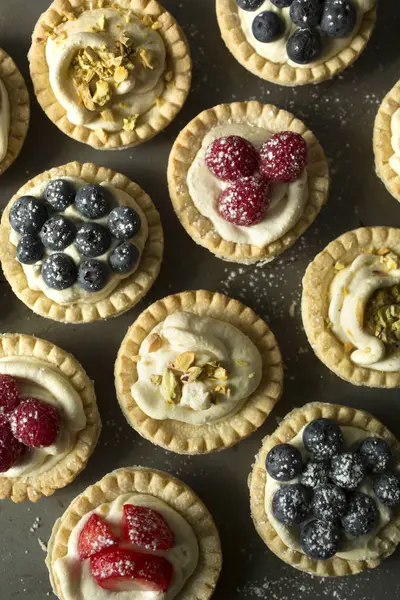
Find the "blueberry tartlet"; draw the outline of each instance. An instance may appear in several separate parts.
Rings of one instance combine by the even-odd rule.
[[[187,41],[175,19],[156,0],[74,0],[54,0],[49,7],[40,17],[34,29],[29,57],[31,75],[38,101],[49,118],[66,134],[97,149],[110,150],[131,147],[146,141],[164,129],[175,117],[185,102],[191,83],[191,61]]]
[[[4,273],[17,296],[36,313],[58,321],[79,323],[88,322],[115,316],[129,309],[139,301],[152,285],[159,271],[163,249],[163,236],[159,215],[151,201],[141,188],[122,175],[94,165],[74,162],[48,171],[31,180],[17,192],[4,211],[0,232],[0,255]]]
[[[395,550],[400,540],[400,445],[388,429],[371,415],[361,410],[325,403],[311,403],[288,414],[274,433],[265,439],[258,455],[249,480],[252,518],[259,534],[267,545],[278,557],[298,569],[320,576],[340,576],[354,574],[377,566]]]
[[[213,593],[221,570],[222,558],[219,536],[212,517],[203,503],[188,486],[166,473],[141,467],[118,469],[105,476],[102,480],[88,488],[72,502],[63,515],[55,524],[49,541],[46,561],[54,594],[61,600],[94,600],[106,600],[113,597],[134,600],[149,598],[160,600],[209,600]]]
[[[275,338],[266,323],[249,308],[237,301],[218,293],[203,291],[178,293],[158,301],[142,313],[127,332],[120,348],[115,366],[115,382],[118,400],[122,410],[130,425],[141,435],[155,444],[181,454],[205,454],[233,446],[262,426],[282,394],[283,372],[281,355]]]
[[[399,202],[400,200],[400,80],[388,93],[383,100],[375,119],[373,140],[375,159],[375,165],[377,174],[381,178],[387,189]]]
[[[373,31],[376,18],[376,0],[216,0],[218,21],[224,42],[235,58],[252,73],[268,81],[282,85],[294,86],[320,82],[331,78],[351,65],[359,56],[365,47]]]

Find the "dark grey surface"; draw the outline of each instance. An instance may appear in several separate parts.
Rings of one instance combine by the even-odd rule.
[[[36,504],[15,505],[7,501],[0,504],[0,599],[28,598],[38,600],[51,594],[40,541],[47,542],[52,525],[72,499],[86,487],[116,467],[138,464],[164,469],[184,479],[201,496],[211,510],[221,534],[224,556],[224,568],[215,596],[216,600],[259,600],[393,600],[400,597],[400,552],[373,571],[337,581],[312,578],[285,565],[265,547],[252,526],[248,503],[247,476],[262,438],[276,427],[276,421],[292,408],[313,400],[333,401],[370,410],[400,436],[400,392],[358,389],[338,379],[319,362],[310,350],[301,326],[299,310],[301,278],[308,262],[334,237],[361,224],[400,226],[400,207],[374,175],[372,148],[372,124],[380,101],[400,76],[400,58],[398,51],[400,9],[398,0],[387,0],[381,3],[377,28],[367,50],[354,67],[332,82],[304,88],[285,89],[258,80],[234,61],[221,40],[214,13],[214,0],[163,0],[187,33],[194,58],[194,77],[192,91],[184,110],[167,130],[152,141],[132,151],[101,153],[67,138],[47,119],[34,98],[26,58],[32,30],[39,13],[48,7],[49,0],[0,0],[0,46],[12,55],[25,77],[31,93],[32,117],[28,137],[21,156],[0,180],[0,207],[4,207],[16,190],[29,178],[53,166],[73,160],[88,160],[119,170],[140,184],[152,197],[162,215],[166,241],[165,258],[160,278],[142,303],[116,320],[83,326],[63,325],[37,317],[13,295],[7,283],[0,279],[0,331],[25,332],[44,337],[75,354],[95,381],[103,425],[101,440],[87,468],[73,484]],[[178,457],[142,440],[126,423],[116,401],[113,383],[113,363],[121,341],[129,325],[146,306],[168,293],[197,288],[223,291],[246,302],[266,318],[279,341],[286,367],[284,396],[263,428],[234,449],[203,457]],[[181,128],[201,110],[221,102],[252,99],[274,103],[293,111],[313,129],[329,157],[333,182],[328,205],[323,209],[316,222],[293,248],[272,264],[262,268],[229,266],[194,244],[175,219],[168,196],[165,173],[170,146]]]

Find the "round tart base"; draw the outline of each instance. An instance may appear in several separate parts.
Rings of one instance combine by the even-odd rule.
[[[208,600],[213,594],[222,567],[222,556],[218,532],[211,515],[201,500],[186,484],[164,472],[141,467],[116,469],[97,483],[88,488],[70,504],[63,516],[56,521],[49,541],[46,561],[54,593],[62,600],[63,596],[53,567],[56,560],[66,555],[69,537],[73,529],[82,517],[102,504],[111,502],[121,495],[133,492],[152,495],[162,500],[181,515],[193,529],[199,545],[199,561],[195,570],[175,600]]]
[[[16,357],[33,357],[49,363],[49,367],[58,368],[78,393],[81,399],[87,422],[85,428],[77,434],[75,445],[68,454],[49,470],[39,474],[24,475],[16,477],[0,477],[0,499],[9,498],[15,502],[21,502],[28,499],[35,503],[43,496],[50,496],[58,489],[63,488],[74,480],[85,467],[96,446],[101,428],[101,423],[93,384],[80,364],[73,356],[49,342],[35,337],[21,334],[1,334],[0,339],[0,358],[9,356]]]
[[[277,444],[290,442],[307,423],[320,418],[326,418],[334,420],[341,426],[352,426],[385,439],[389,444],[396,457],[400,458],[400,444],[389,430],[369,413],[343,406],[316,402],[294,410],[286,416],[279,427],[272,435],[265,438],[249,479],[251,510],[253,521],[258,533],[270,550],[285,562],[298,569],[317,576],[341,576],[355,574],[370,568],[374,568],[394,552],[400,540],[400,509],[397,509],[394,519],[381,530],[376,537],[376,548],[380,550],[380,557],[372,560],[348,560],[336,557],[326,560],[312,560],[302,553],[288,548],[278,535],[268,519],[265,510],[265,493],[266,477],[265,460],[270,449]]]
[[[400,386],[400,371],[394,372],[385,372],[361,367],[352,362],[350,358],[350,352],[345,350],[345,346],[334,334],[331,329],[328,317],[329,305],[329,287],[336,273],[335,263],[349,264],[360,254],[387,248],[400,255],[400,229],[384,227],[365,227],[346,233],[330,243],[309,265],[303,279],[302,312],[303,323],[308,340],[317,356],[326,366],[343,379],[355,385],[379,388],[394,388]]]
[[[272,105],[264,105],[255,101],[219,105],[200,114],[181,131],[174,144],[169,158],[168,169],[168,179],[169,191],[175,211],[182,225],[195,242],[211,251],[219,258],[229,261],[247,264],[262,261],[270,261],[294,244],[315,219],[327,199],[329,187],[329,175],[327,162],[322,148],[315,137],[305,124],[290,113]],[[272,133],[287,130],[295,131],[305,138],[308,148],[307,172],[308,176],[308,199],[300,218],[293,228],[277,240],[261,248],[250,244],[241,244],[225,241],[216,231],[211,221],[198,211],[189,193],[187,182],[188,172],[203,142],[204,137],[214,128],[225,123],[242,123],[257,127],[264,127]]]
[[[115,1],[83,0],[54,0],[49,7],[39,18],[32,36],[32,43],[29,53],[30,71],[36,96],[40,105],[53,123],[63,132],[74,139],[101,150],[118,150],[138,145],[152,138],[168,126],[183,106],[189,93],[191,81],[191,61],[188,43],[183,32],[173,17],[156,0],[119,0]],[[167,53],[167,62],[166,73],[172,74],[172,78],[166,81],[163,93],[157,100],[156,104],[138,118],[134,131],[107,132],[102,129],[92,130],[84,126],[76,126],[69,121],[65,110],[55,97],[49,82],[49,71],[45,53],[47,37],[63,20],[76,16],[85,11],[100,8],[114,7],[117,5],[131,10],[140,17],[149,16],[162,26],[157,30],[163,40]]]
[[[4,274],[17,297],[36,313],[47,318],[67,323],[86,323],[117,316],[135,306],[150,289],[158,275],[161,265],[163,253],[163,232],[158,212],[147,194],[136,184],[123,175],[106,168],[89,163],[81,164],[77,162],[72,162],[63,166],[54,168],[39,175],[23,186],[10,201],[3,213],[0,230],[0,258]],[[11,228],[9,222],[9,213],[12,203],[19,197],[25,194],[29,194],[29,190],[38,185],[51,179],[65,176],[81,178],[89,183],[99,184],[106,182],[130,195],[142,209],[148,221],[149,233],[138,268],[133,274],[122,280],[107,298],[93,303],[86,303],[82,300],[63,305],[55,302],[47,297],[42,291],[32,290],[28,287],[27,279],[21,264],[16,259],[16,248],[9,240]]]
[[[286,86],[295,86],[322,82],[330,79],[354,63],[361,54],[368,42],[373,32],[376,20],[376,8],[372,9],[364,15],[358,31],[347,47],[342,49],[338,54],[315,66],[309,67],[294,67],[286,63],[276,63],[259,55],[247,39],[242,29],[239,14],[239,9],[236,0],[216,0],[217,17],[222,37],[227,47],[239,63],[256,76],[273,83]]]
[[[221,294],[201,290],[182,293],[167,297],[155,303],[142,313],[129,330],[123,341],[119,351],[115,367],[115,381],[118,400],[125,416],[131,426],[142,436],[157,445],[180,454],[203,454],[231,447],[248,436],[261,426],[281,396],[283,380],[283,368],[281,356],[275,337],[265,322],[260,319],[252,310],[239,302]],[[168,315],[180,311],[184,311],[225,321],[235,326],[248,336],[257,347],[262,357],[263,365],[262,379],[258,388],[235,414],[229,415],[220,421],[198,426],[170,419],[164,420],[156,420],[149,417],[139,408],[131,394],[131,387],[137,380],[137,357],[141,343],[158,323],[162,322]]]
[[[392,133],[391,124],[392,117],[396,111],[400,108],[400,80],[390,91],[385,97],[379,109],[374,123],[373,144],[375,159],[375,166],[377,174],[383,182],[389,192],[400,202],[400,176],[391,167],[389,163],[390,158],[395,154],[391,142]]]
[[[5,51],[0,48],[0,79],[6,88],[9,99],[10,107],[10,128],[8,142],[7,154],[0,163],[0,176],[9,168],[19,155],[23,146],[29,126],[30,110],[29,94],[24,80],[18,68],[12,59]]]

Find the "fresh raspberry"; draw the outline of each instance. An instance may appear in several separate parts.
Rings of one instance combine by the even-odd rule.
[[[29,398],[24,400],[10,415],[11,430],[16,438],[26,446],[37,448],[47,447],[54,443],[60,428],[60,416],[58,410],[54,407],[39,400],[34,398]]]
[[[8,413],[13,411],[18,405],[20,401],[19,394],[16,382],[13,378],[7,375],[0,374],[0,413]]]
[[[114,535],[108,526],[101,517],[94,513],[88,520],[80,534],[78,542],[78,549],[80,560],[86,559],[104,549],[117,544],[118,540]]]
[[[224,181],[235,181],[242,177],[246,177],[252,175],[258,167],[259,158],[257,152],[250,142],[239,136],[231,135],[233,136],[222,137],[212,142],[206,151],[205,160],[208,168],[214,176]]]
[[[218,200],[218,210],[220,214],[225,220],[238,226],[250,226],[260,222],[264,218],[265,212],[269,204],[269,193],[270,187],[269,183],[261,178],[247,177],[240,180],[222,192]]]
[[[260,170],[263,176],[268,180],[288,183],[292,182],[299,177],[306,164],[307,156],[307,145],[304,139],[300,134],[290,131],[284,131],[272,135],[262,146],[260,152]]]
[[[123,508],[123,515],[122,522],[124,539],[129,541],[135,545],[152,551],[161,550],[168,550],[174,546],[174,536],[168,525],[162,515],[158,512],[148,507],[126,504]]]
[[[22,453],[25,447],[13,436],[8,418],[4,415],[0,414],[0,472],[6,472],[15,464]]]

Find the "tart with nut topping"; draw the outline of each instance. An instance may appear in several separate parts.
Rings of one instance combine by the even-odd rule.
[[[48,117],[66,134],[97,149],[109,150],[131,147],[146,141],[164,129],[174,118],[186,100],[191,80],[191,62],[186,38],[173,17],[156,1],[122,0],[81,0],[72,3],[62,0],[54,0],[48,10],[42,14],[34,30],[29,55],[31,75],[38,100]]]

